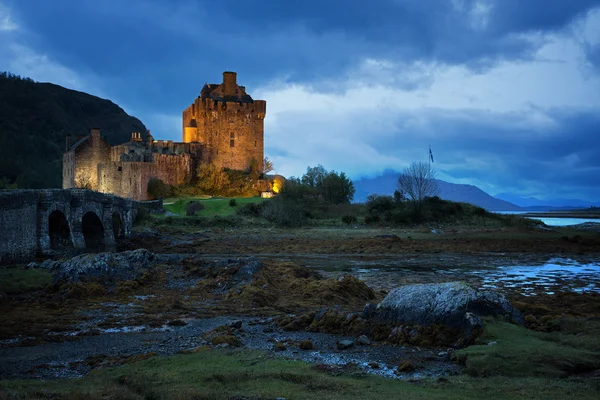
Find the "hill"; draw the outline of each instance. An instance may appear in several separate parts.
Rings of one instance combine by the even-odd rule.
[[[470,203],[484,208],[490,211],[518,211],[522,210],[519,206],[493,197],[476,186],[463,184],[456,184],[443,181],[437,180],[440,190],[439,197],[445,200]],[[399,173],[387,170],[380,176],[373,178],[366,178],[354,181],[354,185],[356,190],[354,200],[357,202],[364,202],[369,194],[378,194],[391,195],[396,188],[396,184]]]
[[[88,135],[90,128],[100,128],[107,141],[112,144],[120,144],[131,138],[131,132],[146,132],[146,128],[142,122],[136,118],[128,115],[125,111],[111,101],[49,83],[41,83],[4,72],[0,74],[0,154],[0,186],[4,178],[22,188],[61,187],[62,178],[62,155],[65,150],[66,136]]]
[[[511,193],[498,193],[495,197],[499,199],[513,203],[528,210],[561,210],[578,209],[594,207],[600,207],[600,202],[592,202],[580,199],[564,198],[552,198],[543,200],[533,197],[529,197],[525,198]]]

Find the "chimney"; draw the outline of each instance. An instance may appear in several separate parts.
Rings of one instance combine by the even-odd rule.
[[[223,91],[225,96],[235,96],[237,87],[236,76],[237,74],[234,72],[226,71],[224,72],[223,73]]]

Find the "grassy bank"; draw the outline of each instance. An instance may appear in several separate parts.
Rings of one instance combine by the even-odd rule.
[[[524,398],[533,399],[594,399],[598,394],[591,385],[573,380],[551,380],[540,378],[511,378],[499,377],[479,379],[464,376],[414,381],[409,382],[364,375],[351,366],[340,369],[334,369],[311,365],[303,362],[287,360],[256,351],[240,350],[215,350],[202,348],[195,353],[164,357],[155,357],[119,367],[97,370],[82,379],[47,381],[3,381],[0,385],[0,399],[45,399],[49,398],[84,399],[234,399],[265,399],[282,397],[288,399],[386,399],[399,398],[422,399],[479,399],[483,398],[506,399]]]
[[[0,293],[5,293],[9,295],[15,295],[41,289],[47,286],[51,282],[52,278],[51,274],[49,271],[38,269],[26,269],[18,267],[7,267],[5,268],[0,268]]]
[[[164,208],[168,211],[180,215],[186,215],[186,206],[191,200],[200,203],[205,208],[197,212],[197,215],[207,217],[212,217],[217,216],[224,217],[234,215],[239,208],[251,203],[261,203],[265,200],[259,197],[241,198],[235,198],[236,206],[230,206],[231,198],[217,198],[195,197],[188,198],[170,199],[165,200],[165,204]]]

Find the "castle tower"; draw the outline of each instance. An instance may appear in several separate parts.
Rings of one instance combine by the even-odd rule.
[[[237,76],[236,72],[224,71],[223,76],[223,82],[219,84],[205,84],[200,93],[192,105],[182,112],[182,134],[183,142],[198,142],[203,144],[202,162],[212,163],[219,167],[240,170],[249,170],[252,166],[262,172],[264,155],[264,119],[266,112],[266,100],[255,100],[246,93],[245,87],[237,85]]]

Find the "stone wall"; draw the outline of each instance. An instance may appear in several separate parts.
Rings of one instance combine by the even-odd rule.
[[[0,263],[7,262],[13,260],[20,260],[29,258],[35,255],[38,247],[37,234],[37,209],[38,197],[34,191],[14,190],[0,190]]]
[[[92,129],[91,134],[77,142],[70,151],[66,152],[63,156],[63,188],[80,188],[85,187],[94,190],[98,190],[98,164],[109,161],[111,156],[111,146],[100,136],[100,130],[96,129]]]
[[[194,127],[184,127],[183,136],[183,141],[198,142],[204,144],[204,149],[202,161],[212,163],[222,168],[228,168],[238,170],[248,170],[254,159],[258,168],[262,173],[264,154],[264,119],[266,111],[266,101],[258,100],[251,103],[219,102],[208,99],[198,98],[188,110],[184,111],[184,115],[194,115]]]
[[[111,251],[115,249],[115,228],[112,220],[117,217],[121,222],[122,233],[127,236],[130,232],[135,218],[138,207],[144,207],[139,203],[117,197],[88,190],[72,189],[67,190],[57,189],[47,189],[43,190],[0,190],[0,263],[5,263],[29,260],[38,255],[50,255],[54,250],[51,245],[50,232],[50,215],[57,210],[62,214],[68,223],[69,239],[73,248],[81,250],[86,248],[83,225],[83,216],[87,213],[93,213],[99,218],[103,229],[103,242],[106,250]]]
[[[148,191],[148,184],[151,178],[156,178],[161,179],[164,183],[175,186],[182,185],[189,182],[195,169],[195,161],[191,154],[184,153],[177,155],[153,154],[154,162],[113,162],[103,163],[98,166],[99,183],[98,190],[105,193],[112,193],[118,196],[127,197],[136,200],[149,200]]]

